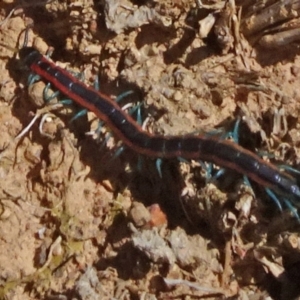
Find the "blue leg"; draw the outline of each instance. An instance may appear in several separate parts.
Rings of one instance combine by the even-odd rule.
[[[95,131],[96,134],[99,135],[104,125],[104,122],[103,121],[99,121],[98,124],[97,129]]]
[[[160,177],[162,178],[162,172],[161,167],[162,163],[162,159],[158,158],[157,160],[156,158],[156,168],[158,172]]]
[[[253,190],[251,184],[247,176],[245,174],[243,177],[244,183],[252,189],[253,192]]]
[[[281,212],[282,212],[282,206],[278,198],[273,191],[272,192],[269,188],[265,188],[265,189],[267,193],[270,197],[275,203]]]
[[[115,101],[118,103],[119,102],[126,97],[131,94],[133,94],[133,91],[127,91],[122,93],[118,96],[117,97]],[[94,87],[98,92],[100,89],[99,77],[97,75],[94,82]]]
[[[281,200],[283,200],[287,208],[290,209],[293,215],[297,220],[299,222],[300,220],[297,210],[291,203],[288,199],[284,198]]]
[[[28,86],[29,86],[36,82],[41,80],[41,77],[38,75],[34,74],[30,74],[28,78]]]
[[[48,102],[56,98],[60,93],[59,91],[53,92],[52,95],[48,95],[49,90],[51,85],[50,84],[49,82],[44,89],[43,91],[43,95],[45,102]]]
[[[79,112],[74,115],[70,121],[71,124],[74,120],[87,114],[88,110],[87,109],[83,109],[79,111]]]
[[[122,146],[118,148],[115,152],[113,156],[113,158],[115,158],[119,156],[120,156],[121,153],[125,150],[125,146]]]
[[[300,175],[300,170],[294,168],[290,166],[284,165],[279,165],[278,168],[282,169],[289,172],[299,175]]]
[[[64,105],[72,105],[73,103],[74,102],[70,99],[65,99],[61,100],[58,102]]]
[[[136,117],[136,121],[141,127],[143,122],[143,120],[142,122],[141,109],[142,104],[140,102],[139,104],[129,110],[128,114],[132,116],[136,111],[137,116]]]
[[[203,161],[199,161],[199,162],[204,170],[205,170],[206,183],[210,182],[212,179],[213,164],[211,163],[204,163]]]
[[[233,130],[233,131],[227,133],[224,138],[226,139],[227,138],[232,138],[234,142],[238,144],[239,142],[239,137],[238,130],[239,132],[240,119],[238,119],[235,123]]]
[[[213,165],[214,164],[210,163],[208,165],[200,161],[200,163],[202,166],[206,171],[206,178],[207,182],[212,180],[216,180],[223,175],[227,171],[224,169],[219,169],[216,174],[212,175],[213,169]],[[234,127],[232,132],[228,132],[228,133],[222,136],[223,139],[232,138],[235,143],[238,143],[239,141],[238,132],[240,123],[240,119],[238,119],[235,123]],[[210,133],[214,135],[216,134],[220,134],[220,132],[219,130],[216,132]],[[244,181],[250,186],[251,186],[249,180],[247,179]]]
[[[112,133],[108,133],[104,140],[102,141],[99,140],[101,139],[97,140],[102,144],[100,146],[100,150],[103,150],[106,145],[108,141],[112,136]]]
[[[294,217],[299,221],[300,221],[300,219],[297,210],[291,203],[288,199],[284,198],[282,198],[282,200],[287,208],[290,209]],[[274,200],[280,211],[282,211],[282,207],[280,201],[276,195],[268,188],[265,189],[268,194],[271,198],[273,200]]]
[[[114,100],[118,103],[123,99],[129,95],[133,94],[134,92],[130,90],[131,91],[128,91],[124,92],[117,96],[116,100]]]
[[[200,162],[200,163],[202,167],[205,171],[206,173],[205,178],[206,176],[206,183],[212,182],[216,180],[222,176],[226,171],[226,170],[222,168],[218,170],[217,171],[215,174],[212,174],[214,170],[214,165],[211,163],[205,163],[201,161]]]
[[[234,141],[234,142],[238,144],[239,143],[239,139],[238,130],[239,132],[240,119],[238,119],[235,123],[234,128],[232,133],[232,137]]]
[[[140,155],[138,155],[138,160],[137,167],[139,172],[141,173],[143,168],[143,157]]]
[[[202,167],[205,171],[206,173],[205,178],[206,176],[206,182],[212,182],[216,180],[222,176],[226,171],[227,170],[222,168],[218,170],[217,171],[215,174],[212,174],[214,170],[214,165],[211,163],[205,163],[201,161],[200,162],[200,163]]]
[[[220,169],[216,172],[217,173],[213,175],[211,179],[213,181],[218,179],[223,175],[224,175],[226,171],[227,170],[222,168]]]
[[[189,161],[181,157],[177,157],[177,160],[182,163],[189,163]]]
[[[75,72],[71,70],[72,71],[67,71],[79,80],[82,81],[84,81],[85,77],[84,78],[84,73],[82,72]]]
[[[96,76],[94,83],[94,90],[95,88],[98,92],[100,89],[99,76]]]

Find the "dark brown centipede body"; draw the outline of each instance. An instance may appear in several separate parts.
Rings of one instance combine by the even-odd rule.
[[[247,176],[254,181],[263,186],[300,197],[300,189],[294,178],[285,173],[280,171],[277,167],[265,161],[255,154],[233,142],[228,140],[221,140],[213,136],[205,135],[164,136],[151,134],[143,130],[132,117],[123,111],[119,105],[108,96],[90,87],[88,87],[65,70],[57,66],[33,48],[29,47],[25,47],[20,50],[20,58],[28,68],[46,81],[50,83],[65,95],[81,106],[95,113],[99,119],[106,122],[116,136],[122,140],[124,144],[133,150],[148,157],[157,158],[172,158],[181,157],[186,159],[201,160],[210,162],[225,168],[229,168]]]

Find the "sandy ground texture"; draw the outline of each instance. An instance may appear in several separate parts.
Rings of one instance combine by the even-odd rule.
[[[83,299],[243,299],[296,299],[300,294],[300,226],[293,214],[282,202],[291,195],[278,195],[283,211],[268,196],[263,187],[252,182],[248,186],[242,175],[226,170],[217,179],[213,176],[219,169],[204,162],[164,160],[159,169],[153,160],[139,157],[128,148],[119,154],[122,142],[111,137],[109,128],[102,126],[99,132],[99,123],[92,111],[72,119],[81,109],[74,104],[57,104],[65,97],[56,94],[48,101],[54,92],[41,81],[36,78],[28,85],[29,72],[19,62],[17,51],[24,43],[24,29],[29,26],[28,43],[44,54],[51,53],[51,59],[91,86],[98,77],[100,91],[115,99],[120,95],[124,96],[120,103],[127,112],[139,106],[144,129],[156,134],[179,135],[190,133],[215,135],[221,139],[232,132],[236,120],[240,119],[239,144],[274,163],[300,169],[300,119],[300,5],[299,0],[228,0],[168,0],[164,1],[131,0],[25,1],[3,0],[0,4],[0,289],[0,299]]]

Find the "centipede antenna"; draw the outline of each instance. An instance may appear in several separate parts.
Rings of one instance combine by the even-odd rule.
[[[28,42],[28,31],[30,26],[27,26],[26,28],[21,31],[18,37],[17,44],[17,46],[15,47],[11,47],[7,45],[4,43],[0,42],[0,45],[8,49],[14,53],[13,57],[15,60],[17,55],[19,52],[20,38],[22,35],[24,31],[25,33],[25,35],[23,45],[21,48],[23,48],[27,46]],[[0,22],[0,26],[1,24],[3,25],[5,21],[11,15],[8,15],[8,16],[4,21]],[[14,10],[11,11],[11,12],[12,13]]]
[[[21,31],[18,37],[18,47],[17,45],[18,49],[20,45],[20,39],[23,33],[24,33],[24,39],[23,44],[21,48],[21,49],[27,47],[29,38],[29,29],[31,29],[33,25],[34,24],[30,24],[26,26],[26,28]],[[14,50],[15,54],[17,54],[19,50],[15,49],[17,50]]]
[[[27,47],[28,43],[28,39],[29,33],[28,35],[30,27],[31,26],[27,26],[24,31],[24,40],[22,48],[23,48]]]
[[[26,44],[28,43],[28,39],[27,26],[25,29],[20,32],[19,37],[18,35],[17,47],[11,47],[1,42],[0,41],[0,46],[5,47],[5,48],[10,50],[10,51],[14,53],[13,58],[16,59],[16,57],[19,52],[20,38],[22,34],[24,31],[25,30],[25,40],[23,46],[23,48],[26,40]],[[2,23],[3,25],[6,19],[4,21],[0,22],[0,27]]]

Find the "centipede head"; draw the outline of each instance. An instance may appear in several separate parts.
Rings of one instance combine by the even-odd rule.
[[[19,57],[21,61],[25,66],[29,67],[34,63],[39,60],[41,55],[37,50],[32,47],[24,47],[19,50]]]

